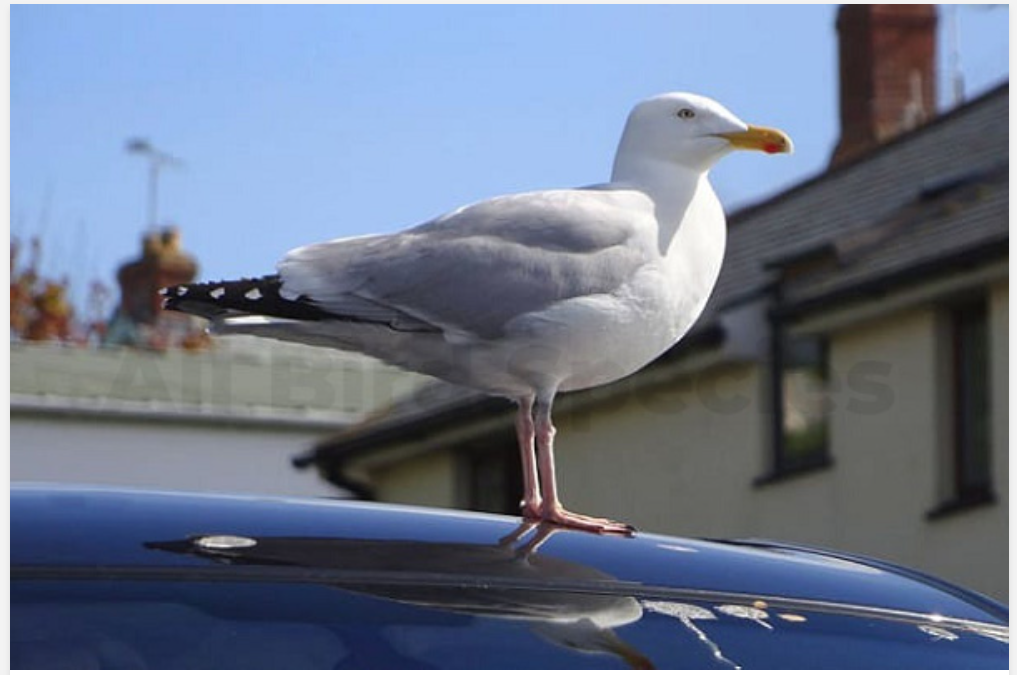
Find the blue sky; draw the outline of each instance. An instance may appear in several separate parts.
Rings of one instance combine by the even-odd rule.
[[[141,158],[124,152],[126,140],[139,135],[187,163],[181,170],[166,170],[160,183],[160,216],[182,227],[185,247],[200,259],[203,279],[251,276],[272,271],[275,261],[290,248],[317,240],[401,229],[468,202],[508,192],[595,183],[607,179],[622,124],[633,103],[669,89],[692,91],[716,98],[748,122],[783,127],[796,141],[796,155],[775,157],[744,153],[725,159],[712,176],[729,213],[823,171],[837,138],[835,6],[690,6],[639,7],[541,6],[422,7],[268,6],[11,6],[11,235],[43,237],[45,273],[70,275],[78,295],[92,277],[112,284],[116,267],[136,254],[146,215],[146,166]],[[961,63],[969,96],[1008,78],[1009,9],[967,5],[956,10]],[[948,91],[944,73],[939,86],[944,102]]]

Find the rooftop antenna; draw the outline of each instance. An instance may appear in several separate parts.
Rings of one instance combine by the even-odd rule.
[[[960,56],[958,34],[958,24],[957,17],[958,5],[947,5],[947,13],[948,67],[952,96],[951,107],[956,107],[962,104],[964,100],[964,81],[960,63]]]
[[[147,206],[147,228],[149,232],[155,232],[158,226],[158,183],[161,170],[165,167],[179,167],[183,165],[182,160],[156,148],[145,138],[134,138],[127,141],[126,149],[129,153],[141,155],[147,159],[149,164],[149,172]]]

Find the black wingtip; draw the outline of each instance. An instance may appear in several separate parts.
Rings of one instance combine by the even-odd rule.
[[[209,319],[214,319],[229,315],[261,315],[302,320],[318,320],[330,316],[304,298],[293,300],[283,297],[281,293],[282,282],[277,274],[263,277],[224,281],[175,285],[160,290],[163,309],[194,314]]]

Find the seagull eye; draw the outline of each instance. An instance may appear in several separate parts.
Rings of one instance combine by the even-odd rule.
[[[687,120],[695,117],[695,112],[691,109],[687,108],[683,108],[677,111],[676,116],[681,119]]]

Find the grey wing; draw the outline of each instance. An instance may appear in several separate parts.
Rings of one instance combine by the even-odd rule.
[[[304,296],[330,313],[383,322],[400,329],[468,333],[483,337],[497,337],[509,320],[570,298],[606,293],[619,289],[648,259],[649,251],[638,243],[639,218],[649,218],[643,199],[580,190],[564,190],[501,197],[464,208],[403,233],[332,241],[301,248],[289,253],[278,266],[285,293]]]

